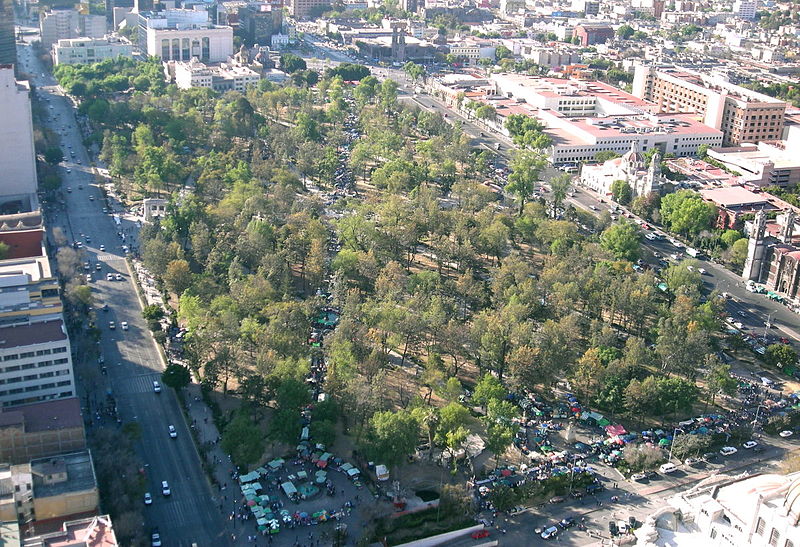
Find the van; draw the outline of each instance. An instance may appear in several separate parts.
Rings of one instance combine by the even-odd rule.
[[[672,473],[677,470],[677,466],[674,464],[670,462],[663,464],[658,468],[661,473],[668,474]]]
[[[769,387],[770,387],[775,383],[770,379],[765,377],[761,377],[760,379],[763,385]]]

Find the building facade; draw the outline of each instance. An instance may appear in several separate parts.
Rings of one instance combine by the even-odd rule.
[[[107,33],[107,25],[106,16],[81,14],[74,10],[54,9],[40,14],[40,30],[42,47],[48,50],[59,40],[82,37],[101,38]]]
[[[330,5],[329,0],[289,0],[288,5],[290,15],[297,19],[307,18],[314,8]]]
[[[0,162],[3,166],[3,173],[0,177],[0,197],[25,194],[35,194],[37,190],[37,181],[31,112],[30,89],[28,82],[16,81],[13,65],[0,65],[0,117],[3,121],[0,125]]]
[[[610,25],[601,23],[582,23],[574,26],[573,36],[578,38],[583,47],[604,43],[609,40],[613,39],[614,35],[614,30]]]
[[[15,464],[27,463],[31,460],[86,449],[86,440],[79,398],[67,398],[57,400],[0,409],[0,462]]]
[[[95,511],[99,506],[99,493],[90,452],[87,450],[54,457],[38,459],[30,461],[33,490],[33,511],[36,520],[43,520],[73,517]]]
[[[695,112],[702,115],[705,124],[723,131],[723,146],[738,146],[742,143],[777,140],[782,138],[785,111],[787,106],[785,102],[729,83],[716,78],[675,68],[660,68],[638,65],[635,70],[633,86],[633,95],[654,102],[662,113]]]
[[[77,38],[59,40],[53,47],[53,59],[55,65],[68,64],[90,64],[103,61],[107,59],[115,59],[121,57],[132,58],[133,46],[129,42],[117,39],[109,39]]]
[[[163,12],[147,12],[139,14],[139,47],[144,46],[148,55],[157,57],[163,61],[190,61],[194,56],[203,62],[225,62],[233,53],[233,28],[226,26],[216,26],[208,22],[208,12],[180,9],[170,9]]]
[[[580,181],[582,185],[604,195],[611,195],[613,183],[618,180],[622,180],[628,183],[634,197],[643,196],[654,192],[659,193],[664,178],[660,169],[661,158],[658,152],[653,154],[649,167],[645,162],[644,157],[639,152],[637,144],[635,141],[628,152],[620,158],[612,159],[597,165],[584,165],[581,170]]]
[[[224,64],[217,66],[209,66],[194,59],[188,62],[175,62],[167,69],[173,73],[176,85],[181,89],[187,89],[195,87],[209,88],[221,93],[228,91],[244,92],[248,86],[257,85],[261,79],[261,75],[248,67]]]
[[[14,11],[14,0],[0,0],[0,65],[16,65],[17,61],[15,31],[14,24],[15,20]]]
[[[282,7],[277,7],[267,4],[260,5],[249,5],[239,10],[239,28],[247,44],[269,45],[273,36],[280,33],[283,26]]]

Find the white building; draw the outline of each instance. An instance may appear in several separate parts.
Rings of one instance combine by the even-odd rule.
[[[107,37],[102,39],[85,38],[67,39],[60,40],[53,46],[53,59],[55,65],[68,64],[90,64],[120,57],[132,58],[133,48],[132,44],[126,40]]]
[[[59,40],[79,37],[102,38],[107,32],[106,17],[98,15],[85,15],[73,10],[57,9],[40,13],[40,30],[42,47],[48,50]]]
[[[733,11],[739,18],[751,20],[755,19],[758,6],[758,0],[736,0],[733,5]]]
[[[740,547],[751,546],[794,547],[800,544],[800,472],[788,475],[766,474],[747,477],[712,476],[695,487],[671,499],[670,503],[651,515],[636,533],[642,544],[657,546],[671,546]]]
[[[467,63],[472,64],[476,64],[478,60],[483,58],[495,60],[496,47],[492,42],[485,40],[471,38],[466,38],[458,39],[448,44],[451,54],[462,59]]]
[[[621,180],[627,182],[632,191],[634,197],[645,195],[659,191],[663,180],[660,168],[661,157],[657,152],[653,155],[650,165],[646,165],[643,157],[638,150],[637,144],[635,141],[628,152],[621,157],[609,160],[602,164],[590,165],[584,165],[581,170],[580,183],[584,186],[604,195],[611,195],[614,181]]]
[[[261,78],[259,73],[247,67],[223,63],[218,66],[210,66],[200,62],[195,58],[188,62],[177,62],[171,61],[168,70],[174,77],[176,85],[181,89],[188,89],[194,87],[210,88],[218,92],[235,91],[244,92],[248,86],[257,85]]]
[[[34,194],[37,190],[37,181],[34,145],[28,82],[20,82],[15,79],[13,67],[9,65],[0,65],[0,137],[0,163],[3,167],[0,177],[0,197],[13,195]]]
[[[74,377],[72,368],[70,343],[62,319],[0,328],[0,405],[9,406],[60,398],[74,397],[75,393]]]
[[[147,55],[159,57],[162,61],[190,61],[194,56],[204,62],[223,62],[233,55],[233,29],[228,26],[216,26],[210,23],[207,12],[182,9],[169,9],[158,13],[147,12],[139,15],[139,44],[145,46]]]

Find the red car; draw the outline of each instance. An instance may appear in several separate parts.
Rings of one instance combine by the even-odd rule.
[[[481,529],[483,530],[478,530],[472,533],[471,536],[474,539],[481,539],[485,538],[489,536],[489,531],[485,529]]]

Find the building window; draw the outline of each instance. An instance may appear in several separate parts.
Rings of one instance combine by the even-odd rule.
[[[765,526],[765,522],[763,518],[759,517],[757,523],[756,530],[756,534],[761,535],[765,534],[764,533]]]
[[[784,547],[794,547],[794,545],[792,541],[788,539],[785,542]]]
[[[182,50],[181,52],[183,61],[186,61],[190,60],[190,45],[189,47],[190,42],[189,38],[183,38],[182,41]]]
[[[175,37],[172,41],[172,48],[171,57],[169,57],[173,60],[179,60],[180,58],[180,40],[176,38]]]
[[[167,39],[162,39],[161,44],[162,42],[161,49],[161,55],[162,59],[167,60],[169,60],[170,57],[169,52],[169,40]]]
[[[203,61],[208,61],[210,57],[210,39],[207,37],[202,37],[202,49],[201,56]]]
[[[774,547],[777,547],[778,542],[780,538],[780,534],[777,529],[773,528],[771,532],[769,540],[769,544]]]

